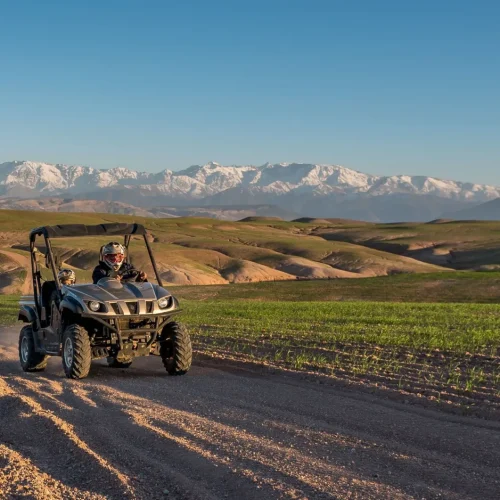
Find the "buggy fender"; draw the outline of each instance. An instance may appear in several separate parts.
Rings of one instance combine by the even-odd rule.
[[[84,311],[83,310],[82,306],[80,305],[78,301],[71,297],[66,296],[61,302],[60,307],[60,309],[65,309],[70,311],[76,314],[80,314]]]
[[[21,305],[20,308],[18,315],[18,320],[22,321],[26,323],[34,323],[36,320],[37,316],[34,307],[27,305]]]

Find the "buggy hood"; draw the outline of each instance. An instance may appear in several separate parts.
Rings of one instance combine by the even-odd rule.
[[[69,287],[64,287],[64,291],[66,295],[72,295],[85,300],[93,300],[101,302],[124,300],[136,300],[140,299],[153,300],[170,294],[165,289],[151,283],[147,282],[142,283],[138,282],[122,283],[117,280],[106,280],[102,283],[103,279],[97,284],[76,285]]]

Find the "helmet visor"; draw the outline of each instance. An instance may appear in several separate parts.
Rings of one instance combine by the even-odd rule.
[[[120,264],[122,263],[124,259],[124,255],[122,254],[106,254],[105,256],[104,254],[104,259],[108,262],[112,264]]]

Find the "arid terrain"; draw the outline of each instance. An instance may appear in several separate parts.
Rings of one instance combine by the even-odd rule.
[[[497,498],[500,487],[500,426],[498,422],[456,416],[390,400],[285,373],[271,374],[231,367],[222,362],[198,361],[186,377],[166,377],[157,358],[138,360],[129,370],[113,370],[96,361],[88,379],[73,382],[64,377],[59,359],[52,359],[45,373],[24,374],[19,366],[17,350],[18,327],[0,329],[0,498],[120,498],[181,498],[190,499],[249,498],[448,498]]]
[[[319,219],[303,218],[290,222],[283,221],[276,217],[248,217],[240,221],[225,221],[203,218],[173,218],[167,219],[134,217],[123,215],[80,213],[49,213],[0,210],[0,293],[9,294],[22,291],[27,275],[21,261],[26,262],[28,232],[33,227],[53,224],[96,224],[104,222],[141,222],[147,227],[163,280],[168,284],[181,285],[214,285],[241,283],[349,278],[365,278],[403,274],[415,274],[445,272],[452,270],[471,270],[490,271],[498,268],[500,222],[437,221],[425,224],[377,224],[339,219]],[[98,262],[99,248],[108,240],[83,238],[53,240],[53,246],[61,265],[74,269],[80,282],[90,278],[91,270]],[[133,263],[151,273],[146,253],[143,247],[133,241],[131,247]],[[40,262],[43,266],[43,241],[39,241]]]

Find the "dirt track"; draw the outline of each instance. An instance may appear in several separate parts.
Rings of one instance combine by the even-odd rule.
[[[76,498],[178,498],[239,499],[306,498],[466,498],[491,499],[500,497],[500,423],[449,415],[285,375],[260,374],[226,369],[224,365],[196,364],[187,376],[176,378],[165,376],[159,358],[138,359],[129,370],[108,369],[101,361],[94,363],[89,378],[82,381],[65,380],[59,357],[51,360],[45,373],[25,374],[20,369],[17,352],[17,328],[0,328],[0,498]]]

